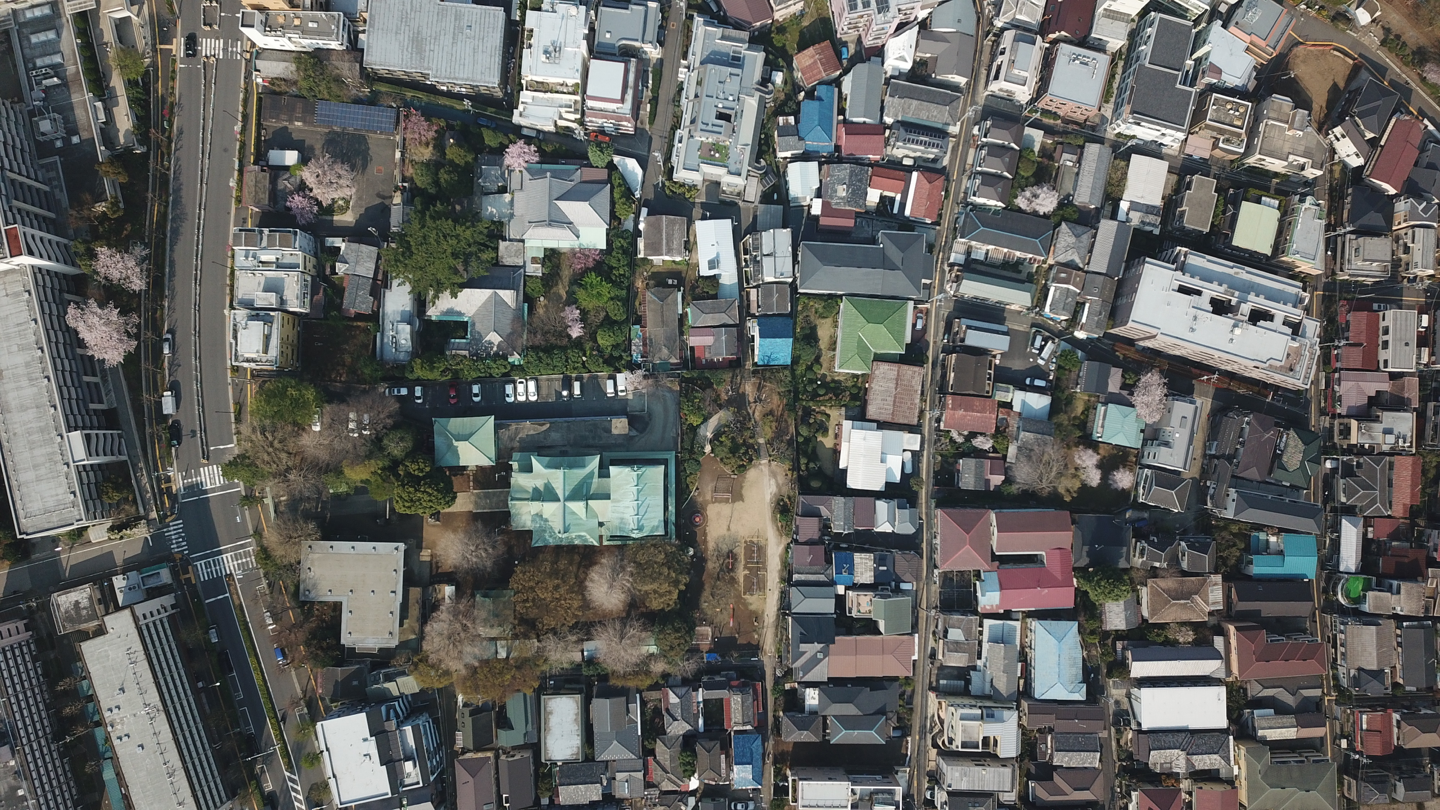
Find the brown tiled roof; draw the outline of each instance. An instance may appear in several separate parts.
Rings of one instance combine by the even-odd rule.
[[[990,510],[943,508],[936,510],[937,531],[937,568],[941,570],[969,570],[992,571],[996,569],[991,553]]]
[[[836,143],[840,153],[847,156],[882,158],[884,154],[886,127],[881,124],[865,124],[849,122],[843,122],[839,125]]]
[[[1058,548],[1070,549],[1073,545],[1073,533],[1070,512],[1057,510],[1009,510],[995,512],[996,532],[994,550],[1001,554],[1030,553],[1039,553]]]
[[[1394,193],[1399,191],[1415,165],[1424,131],[1424,125],[1413,116],[1403,115],[1393,118],[1382,140],[1381,148],[1373,157],[1365,175],[1367,179],[1387,186]]]
[[[941,425],[943,429],[964,432],[974,432],[990,434],[995,432],[998,412],[998,401],[988,398],[958,395],[946,395],[945,400],[945,408]]]
[[[1192,810],[1238,810],[1239,804],[1238,800],[1239,792],[1236,788],[1214,789],[1202,789],[1197,787],[1192,793]]]
[[[851,636],[837,637],[835,642],[830,645],[829,678],[896,678],[912,676],[915,651],[915,635],[898,636]]]
[[[842,67],[831,43],[828,39],[800,52],[794,59],[794,64],[802,84],[807,88],[840,74]],[[753,3],[764,5],[768,10],[769,6],[764,0],[752,0]]]
[[[1378,370],[1379,314],[1371,311],[1353,311],[1348,318],[1348,336],[1349,344],[1341,347],[1340,368],[1345,369],[1373,371]]]
[[[1394,713],[1390,710],[1382,711],[1357,711],[1354,724],[1356,749],[1362,753],[1373,756],[1387,756],[1395,750],[1394,737]]]
[[[913,171],[911,175],[906,212],[909,217],[931,222],[937,221],[943,201],[944,185],[944,176],[938,173],[926,171]]]
[[[1242,680],[1322,675],[1327,669],[1325,646],[1317,642],[1295,641],[1268,641],[1265,629],[1250,622],[1224,622],[1233,675]]]
[[[1057,768],[1052,771],[1050,780],[1034,780],[1030,782],[1033,800],[1038,804],[1097,802],[1105,800],[1106,785],[1103,772],[1097,769],[1077,769]]]
[[[1181,790],[1177,788],[1148,788],[1138,791],[1136,798],[1136,804],[1137,810],[1183,810],[1184,802],[1184,796]]]
[[[1153,578],[1147,582],[1146,601],[1146,620],[1154,623],[1205,622],[1210,612],[1211,601],[1210,596],[1213,587],[1218,593],[1220,587],[1218,575],[1213,577],[1187,577]]]
[[[876,167],[871,170],[869,188],[882,193],[894,195],[899,195],[904,192],[908,178],[907,172],[886,167]]]
[[[1440,747],[1440,714],[1429,712],[1401,712],[1398,723],[1398,743],[1400,747],[1410,749]]]
[[[889,362],[875,361],[872,366],[866,400],[866,419],[874,421],[910,425],[918,424],[925,370],[922,366],[907,365]]]
[[[1053,35],[1064,34],[1077,41],[1084,41],[1089,35],[1092,27],[1095,8],[1097,4],[1094,0],[1047,0],[1041,34],[1047,40]]]
[[[1411,507],[1420,505],[1420,490],[1422,475],[1422,459],[1417,456],[1394,456],[1392,460],[1392,477],[1390,514],[1394,517],[1404,519],[1410,517]]]

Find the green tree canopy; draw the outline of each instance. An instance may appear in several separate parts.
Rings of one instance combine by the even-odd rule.
[[[434,467],[430,459],[422,455],[412,455],[401,461],[397,467],[393,495],[396,511],[407,514],[428,514],[444,510],[455,503],[456,495],[449,477],[440,469]]]
[[[143,55],[139,50],[124,45],[111,50],[111,62],[115,70],[126,81],[132,82],[139,81],[143,76],[147,68],[147,64]]]
[[[1118,568],[1099,567],[1088,570],[1075,570],[1076,585],[1083,591],[1098,605],[1109,602],[1122,601],[1135,593],[1135,589],[1127,572]]]
[[[323,394],[313,385],[294,378],[279,378],[263,384],[252,398],[250,406],[251,417],[262,423],[275,424],[285,423],[309,427],[316,412],[324,403]]]
[[[293,62],[296,75],[296,89],[299,94],[312,99],[345,102],[350,99],[342,78],[327,64],[311,53],[299,53]]]
[[[1081,361],[1077,352],[1072,349],[1066,349],[1060,351],[1056,358],[1056,365],[1059,370],[1064,371],[1074,371],[1080,369]]]
[[[515,592],[514,602],[517,619],[531,626],[535,632],[543,634],[567,627],[584,618],[583,584],[588,569],[584,550],[576,547],[545,547],[534,550],[534,554],[520,563],[510,578],[509,588]]]
[[[497,257],[497,230],[495,225],[461,216],[453,216],[431,209],[419,209],[395,238],[395,244],[382,250],[383,260],[390,273],[407,282],[414,293],[432,301],[441,294],[456,291],[467,278],[469,269],[484,270],[493,265]]]
[[[614,152],[614,147],[610,144],[593,141],[588,144],[588,155],[589,161],[593,167],[600,168],[605,168],[609,165],[613,158]]]
[[[238,481],[249,487],[257,487],[269,480],[271,473],[246,454],[242,453],[224,462],[221,466],[224,476],[229,480]]]
[[[638,572],[644,572],[634,583],[635,602],[642,610],[659,612],[671,610],[679,602],[679,594],[689,581],[690,558],[677,544],[667,541],[647,541],[626,546],[624,555],[627,562]]]

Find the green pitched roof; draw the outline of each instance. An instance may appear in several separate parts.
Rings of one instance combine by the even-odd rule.
[[[609,468],[611,487],[609,519],[606,524],[606,535],[639,538],[666,534],[665,483],[665,466],[653,464],[613,465]]]
[[[1290,428],[1283,431],[1281,437],[1284,448],[1276,462],[1271,473],[1271,478],[1284,484],[1299,488],[1307,488],[1320,465],[1322,438],[1320,434],[1307,430]]]
[[[1100,442],[1135,449],[1141,448],[1143,431],[1145,424],[1139,417],[1135,408],[1119,404],[1101,403],[1096,406],[1095,422],[1091,439]]]
[[[608,480],[600,480],[598,473],[599,455],[562,458],[542,457],[527,453],[517,453],[513,459],[509,502],[512,529],[533,531],[532,545],[601,545],[600,522],[608,518],[609,504]]]
[[[876,355],[897,355],[903,353],[908,340],[912,303],[907,301],[844,297],[841,304],[837,331],[836,370],[855,373],[868,373]]]
[[[435,452],[435,465],[441,467],[493,466],[496,461],[497,449],[493,416],[477,416],[475,417],[439,418],[433,419]]]

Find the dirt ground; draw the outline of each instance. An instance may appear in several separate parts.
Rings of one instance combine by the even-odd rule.
[[[769,465],[757,465],[734,480],[731,501],[713,500],[715,484],[720,477],[728,474],[713,457],[706,456],[703,460],[691,509],[698,507],[706,517],[705,523],[696,532],[697,545],[704,562],[703,589],[699,607],[702,621],[713,628],[717,647],[758,645],[768,583],[780,576],[780,571],[769,571],[767,543],[773,511],[767,501],[765,476],[775,474]]]
[[[817,454],[821,469],[827,476],[834,477],[838,471],[838,452],[835,445],[835,427],[841,424],[844,419],[844,408],[837,406],[833,406],[825,409],[830,425],[832,429],[818,437],[819,448]]]
[[[1334,106],[1339,100],[1354,68],[1353,60],[1341,52],[1321,47],[1296,46],[1288,53],[1285,68],[1291,75],[1277,83],[1277,90],[1291,97],[1298,106],[1311,108],[1314,121],[1325,122]]]
[[[1376,26],[1381,29],[1387,29],[1402,37],[1413,51],[1425,50],[1433,56],[1440,52],[1440,12],[1431,3],[1414,0],[1377,0],[1382,10]],[[1383,36],[1376,30],[1376,37]]]

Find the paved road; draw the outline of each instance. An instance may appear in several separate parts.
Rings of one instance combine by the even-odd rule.
[[[1377,25],[1363,30],[1357,35],[1340,30],[1327,21],[1304,9],[1292,8],[1297,18],[1288,39],[1304,43],[1332,43],[1347,49],[1414,108],[1434,122],[1440,123],[1440,106],[1430,99],[1423,90],[1416,87],[1404,67],[1379,45]]]
[[[207,614],[232,656],[239,689],[236,703],[254,731],[258,765],[264,765],[275,787],[278,807],[301,809],[304,801],[286,788],[287,780],[261,700],[259,686],[245,656],[240,625],[226,576],[253,569],[251,524],[239,501],[239,485],[224,483],[217,466],[234,452],[235,436],[227,348],[227,318],[230,233],[234,219],[234,183],[245,78],[244,41],[238,31],[239,0],[221,0],[221,24],[219,30],[200,30],[200,0],[180,0],[179,42],[188,34],[197,33],[199,56],[178,58],[169,238],[167,327],[175,331],[174,353],[170,359],[169,378],[180,394],[176,418],[182,426],[182,443],[173,453],[172,479],[180,500],[172,550],[190,557]],[[262,633],[256,646],[262,659],[270,653]]]
[[[657,189],[663,189],[664,182],[665,158],[670,149],[671,124],[679,67],[685,56],[682,51],[686,22],[687,6],[685,0],[672,0],[666,21],[665,40],[662,52],[663,69],[659,91],[655,127],[651,141],[652,152],[646,166],[641,193],[641,205],[656,195]],[[651,87],[651,93],[655,93],[657,88]],[[647,117],[649,111],[642,111]]]

